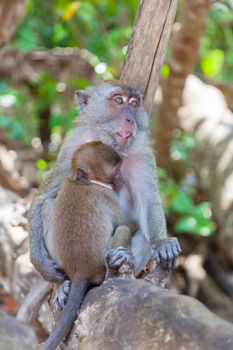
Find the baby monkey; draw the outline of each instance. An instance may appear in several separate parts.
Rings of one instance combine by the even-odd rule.
[[[117,192],[121,189],[124,183],[121,171],[121,158],[116,151],[109,146],[99,142],[90,142],[80,147],[73,155],[70,175],[63,182],[56,199],[53,221],[52,236],[47,243],[49,251],[63,269],[71,281],[71,288],[67,303],[51,334],[43,346],[43,350],[51,350],[57,347],[63,338],[67,336],[76,318],[77,314],[85,295],[90,288],[103,282],[106,274],[105,258],[109,249],[121,246],[127,247],[130,241],[131,231],[127,226],[120,226],[122,223],[120,209],[118,202]]]

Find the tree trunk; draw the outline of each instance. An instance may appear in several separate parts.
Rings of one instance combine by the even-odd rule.
[[[181,26],[174,42],[172,55],[168,63],[170,70],[169,78],[164,82],[163,91],[163,101],[158,112],[158,117],[154,131],[154,138],[156,141],[156,151],[158,151],[158,164],[168,170],[170,170],[171,163],[169,161],[169,157],[172,138],[172,133],[175,127],[177,127],[177,112],[182,103],[182,94],[187,76],[192,72],[198,59],[200,38],[203,33],[207,16],[211,7],[212,0],[188,0],[186,2],[181,23]]]
[[[0,49],[5,46],[10,39],[14,33],[17,27],[18,23],[22,18],[24,14],[25,6],[27,1],[25,0],[1,0],[0,7]]]
[[[149,114],[151,111],[155,94],[159,79],[159,74],[165,54],[167,45],[176,11],[177,4],[177,0],[141,0],[139,5],[131,39],[128,48],[126,58],[122,72],[121,79],[129,85],[142,89],[145,94],[145,108]]]
[[[214,87],[206,84],[196,77],[191,75],[187,79],[185,88],[183,94],[183,105],[178,114],[179,120],[179,124],[181,128],[195,137],[196,145],[192,151],[191,158],[192,163],[197,172],[200,176],[199,180],[202,188],[210,199],[213,206],[213,215],[219,227],[219,233],[216,237],[217,245],[221,260],[225,261],[226,265],[233,266],[233,190],[232,192],[233,184],[233,113],[228,109],[222,93]],[[231,289],[233,294],[232,276],[229,280],[229,283],[231,279]],[[219,278],[224,277],[221,272]]]

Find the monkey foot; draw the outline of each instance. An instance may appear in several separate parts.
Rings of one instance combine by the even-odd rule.
[[[54,298],[53,302],[57,311],[62,311],[67,302],[69,295],[71,287],[71,281],[69,280],[65,280],[57,289],[56,294]]]
[[[119,276],[120,275],[132,275],[134,274],[134,270],[135,264],[133,255],[127,248],[121,247],[117,247],[119,248],[109,250],[109,251],[106,256],[106,261],[107,271],[106,278]]]
[[[181,252],[181,248],[179,243],[177,239],[175,237],[162,241],[151,248],[153,253],[152,252],[153,257],[157,264],[159,264],[164,268],[162,269],[169,270],[174,269],[177,257],[179,256]]]

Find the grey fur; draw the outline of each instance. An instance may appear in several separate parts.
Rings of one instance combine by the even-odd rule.
[[[155,254],[159,257],[160,246],[156,245],[157,239],[166,242],[167,238],[166,224],[160,198],[156,176],[156,166],[151,144],[148,128],[148,117],[143,108],[143,103],[141,93],[134,89],[116,82],[105,82],[96,87],[90,87],[85,92],[85,99],[81,98],[81,114],[77,121],[76,127],[71,132],[65,140],[62,146],[55,166],[39,189],[38,193],[32,203],[29,216],[29,226],[31,249],[31,261],[46,280],[56,282],[64,281],[66,277],[60,269],[59,265],[47,252],[44,235],[49,229],[45,227],[47,220],[43,214],[43,206],[47,199],[50,199],[50,203],[55,200],[61,184],[70,169],[70,161],[74,152],[81,144],[93,141],[100,141],[115,148],[123,158],[122,172],[125,176],[126,186],[119,195],[120,204],[126,220],[138,221],[139,227],[132,240],[131,250],[135,260],[136,275],[141,271],[150,257]],[[140,97],[141,103],[135,116],[135,127],[134,134],[126,145],[120,146],[116,143],[113,135],[118,129],[118,119],[113,117],[107,103],[108,97],[112,92],[120,93],[125,90]],[[170,255],[174,253],[173,244],[169,239],[165,245],[168,260]],[[76,93],[76,98],[80,103],[80,99]],[[154,244],[153,251],[150,247]]]

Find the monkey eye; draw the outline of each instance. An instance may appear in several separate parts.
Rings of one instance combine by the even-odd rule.
[[[130,99],[129,103],[131,107],[137,107],[138,105],[138,100],[134,99]]]
[[[118,104],[122,104],[123,102],[123,98],[119,96],[115,98],[115,102]]]

